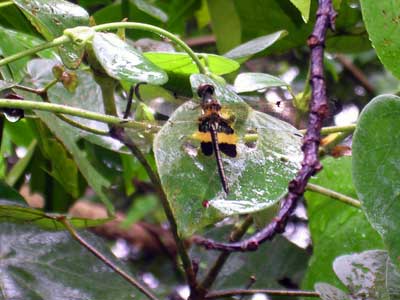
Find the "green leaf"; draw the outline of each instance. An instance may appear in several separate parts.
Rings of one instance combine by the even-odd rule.
[[[133,0],[134,5],[140,10],[157,19],[163,22],[167,22],[168,20],[168,16],[166,13],[156,6],[152,5],[147,1],[143,0]]]
[[[268,74],[262,73],[240,73],[236,78],[234,84],[234,88],[237,93],[252,92],[272,87],[289,86],[286,82],[277,77]]]
[[[335,258],[340,255],[355,252],[363,251],[369,249],[384,248],[379,235],[372,228],[361,210],[317,193],[311,192],[307,192],[305,196],[308,206],[309,225],[313,242],[313,255],[309,263],[309,267],[303,282],[303,288],[308,289],[313,288],[314,284],[321,281],[340,286],[340,284],[332,270],[332,264]],[[356,197],[356,193],[353,186],[351,172],[351,157],[343,157],[338,159],[328,158],[323,160],[324,169],[318,175],[316,179],[311,180],[311,182],[352,197]]]
[[[49,232],[37,229],[35,226],[6,223],[0,226],[1,260],[0,271],[2,275],[0,279],[1,295],[6,299],[57,299],[61,300],[76,299],[113,299],[126,300],[134,298],[140,300],[147,299],[138,290],[112,271],[101,261],[79,244],[66,232]],[[106,247],[101,239],[87,232],[80,233],[91,245],[121,268],[116,260]]]
[[[355,254],[341,256],[335,259],[333,266],[335,272],[340,280],[343,282],[350,292],[353,300],[361,297],[365,299],[376,300],[389,300],[390,298],[387,288],[386,280],[387,276],[388,263],[390,263],[387,252],[380,250],[373,250]],[[394,299],[398,299],[400,295],[398,293]]]
[[[34,224],[44,229],[49,230],[65,230],[65,227],[59,219],[63,215],[57,214],[46,213],[41,210],[19,205],[14,202],[3,200],[0,193],[0,222],[14,222]],[[69,217],[69,221],[75,228],[84,228],[96,226],[100,225],[112,220],[112,218],[98,219],[70,218]],[[5,225],[2,223],[1,227]]]
[[[224,54],[227,57],[233,59],[240,59],[245,61],[253,55],[262,51],[269,47],[279,40],[287,35],[289,33],[285,30],[280,30],[270,34],[256,38],[245,43],[235,48]]]
[[[154,149],[157,166],[163,187],[170,202],[177,220],[180,232],[185,235],[190,235],[195,231],[226,216],[260,211],[273,205],[286,193],[288,183],[297,172],[302,155],[300,150],[301,140],[295,128],[284,122],[250,108],[241,98],[221,84],[203,75],[192,75],[191,80],[194,91],[201,83],[210,83],[216,87],[216,96],[220,101],[226,114],[235,118],[234,129],[239,138],[238,145],[238,156],[234,158],[223,157],[223,163],[230,190],[229,196],[222,190],[214,156],[206,157],[199,150],[199,141],[195,140],[192,135],[198,130],[198,119],[201,114],[200,104],[191,101],[187,102],[178,108],[156,136],[154,143]],[[246,145],[244,140],[245,136],[249,131],[259,135],[254,148]],[[205,209],[202,204],[205,199],[211,207]]]
[[[199,73],[197,66],[193,62],[193,61],[187,53],[159,52],[147,52],[143,55],[156,65],[166,71],[170,71],[176,73],[183,74],[188,76],[194,73]],[[230,73],[237,70],[240,66],[237,62],[227,58],[213,54],[199,53],[196,54],[201,57],[199,58],[205,60],[207,68],[214,74],[218,75],[222,75]]]
[[[309,18],[311,4],[311,0],[290,0],[295,7],[299,10],[302,16],[304,22],[307,23]]]
[[[398,9],[400,6],[400,0],[382,1],[376,1],[360,0],[361,4],[363,19],[370,38],[379,58],[386,68],[392,72],[397,78],[400,78],[400,40],[397,38],[400,33],[400,18],[398,14]]]
[[[217,46],[219,53],[224,53],[229,50],[241,43],[241,21],[237,12],[234,1],[230,0],[207,0],[207,4],[211,19],[212,23],[213,31],[216,37],[217,41]]]
[[[373,227],[380,233],[385,243],[394,262],[400,265],[400,236],[397,231],[400,226],[400,221],[399,217],[400,209],[399,193],[398,184],[399,180],[398,165],[400,162],[400,130],[398,120],[398,116],[400,112],[400,98],[392,95],[382,95],[375,98],[365,107],[360,116],[353,139],[353,172],[354,182],[357,192],[359,198],[362,202],[364,211]]]
[[[60,0],[34,0],[30,1],[24,0],[14,0],[14,2],[22,11],[39,32],[44,36],[46,40],[50,41],[62,35],[65,29],[80,26],[89,26],[89,15],[83,8],[68,1]],[[84,48],[72,43],[68,43],[58,47],[61,57],[65,65],[70,68],[77,68],[79,65],[83,56]]]
[[[97,59],[105,70],[108,75],[118,80],[123,80],[132,83],[144,82],[159,85],[167,82],[168,78],[165,72],[150,62],[137,51],[119,38],[118,36],[112,33],[95,33],[92,43],[93,49]]]
[[[15,190],[5,183],[4,181],[0,180],[0,200],[12,201],[17,204],[27,205],[26,204],[25,199]]]

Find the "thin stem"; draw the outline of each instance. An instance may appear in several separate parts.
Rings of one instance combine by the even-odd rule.
[[[327,135],[332,133],[341,132],[353,132],[356,128],[356,124],[349,124],[351,125],[337,126],[330,126],[321,128],[321,135]],[[306,129],[303,129],[298,131],[303,134],[306,132]]]
[[[70,42],[70,38],[67,36],[65,36],[64,35],[57,38],[50,42],[45,43],[29,49],[17,53],[9,56],[0,60],[0,66],[2,66],[19,59],[23,57],[32,55],[42,50],[55,47],[65,43]]]
[[[38,110],[71,115],[114,125],[121,127],[132,128],[140,130],[145,130],[155,132],[159,131],[159,126],[149,124],[135,121],[122,119],[117,117],[98,113],[82,109],[59,104],[25,100],[7,99],[0,99],[0,107],[15,108]]]
[[[56,114],[57,117],[61,120],[71,125],[72,126],[88,132],[90,132],[98,135],[109,136],[109,131],[107,130],[102,130],[87,126],[63,115],[61,114]]]
[[[290,290],[282,290],[262,289],[235,289],[231,290],[215,291],[207,294],[205,298],[208,299],[212,299],[219,298],[236,296],[241,295],[252,295],[257,293],[261,293],[270,295],[283,296],[287,296],[310,297],[320,297],[319,293],[312,291]]]
[[[206,69],[198,57],[188,45],[184,41],[180,39],[175,35],[161,28],[152,25],[134,22],[117,22],[113,23],[109,23],[98,25],[91,28],[97,31],[99,31],[116,29],[121,28],[126,28],[135,29],[153,32],[153,33],[157,34],[162,37],[166,37],[179,46],[190,56],[197,66],[200,73],[204,74],[208,73]]]
[[[162,188],[160,180],[156,172],[154,172],[143,154],[135,144],[125,133],[124,128],[111,128],[111,136],[119,141],[129,148],[132,153],[144,167],[159,196],[164,209],[164,211],[168,220],[169,221],[174,238],[177,245],[177,249],[180,256],[187,279],[187,281],[192,291],[197,289],[197,283],[195,274],[189,255],[186,250],[183,239],[179,235],[176,221],[172,211],[172,209],[164,192]]]
[[[324,155],[331,153],[333,149],[351,134],[351,132],[337,132],[339,133],[331,134],[328,137],[330,138],[329,142],[322,144],[319,150],[319,155],[322,157]],[[332,136],[332,140],[331,138]]]
[[[82,245],[98,258],[123,278],[132,285],[134,286],[144,294],[151,300],[159,300],[155,295],[139,282],[120,268],[117,266],[101,253],[81,237],[65,216],[64,216],[57,218],[65,227],[74,239],[75,239]]]
[[[4,1],[6,2],[1,2],[0,4],[0,8],[7,7],[5,6],[10,6],[14,4],[13,1]]]
[[[346,204],[350,205],[354,207],[359,208],[361,207],[361,203],[360,201],[356,199],[337,192],[321,186],[314,184],[308,183],[306,187],[306,190],[313,192],[317,192],[318,193],[329,197],[340,201]]]

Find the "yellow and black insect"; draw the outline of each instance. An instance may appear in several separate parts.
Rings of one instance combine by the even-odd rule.
[[[237,137],[231,125],[232,121],[222,116],[221,111],[221,104],[217,99],[213,97],[214,91],[214,87],[209,84],[203,84],[198,87],[197,93],[201,98],[202,115],[199,118],[198,131],[192,136],[201,141],[201,150],[204,155],[211,156],[214,152],[215,154],[218,171],[222,186],[224,190],[228,195],[229,189],[225,175],[220,151],[230,157],[237,157],[237,150],[236,146],[237,142]]]

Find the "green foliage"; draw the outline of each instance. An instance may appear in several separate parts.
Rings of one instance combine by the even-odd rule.
[[[165,220],[165,211],[173,231],[176,223],[181,252],[186,238],[193,234],[201,234],[222,241],[229,239],[228,230],[235,230],[236,226],[224,226],[240,220],[242,214],[253,214],[255,224],[247,234],[253,233],[275,216],[281,199],[299,168],[302,157],[300,133],[292,126],[266,114],[265,110],[282,115],[302,129],[311,94],[307,40],[314,26],[317,1],[303,0],[178,0],[64,1],[45,0],[0,2],[0,101],[2,109],[0,119],[0,274],[0,298],[49,299],[131,299],[144,299],[143,295],[121,280],[63,232],[65,217],[77,229],[106,223],[109,219],[73,218],[63,214],[80,197],[104,204],[111,215],[116,209],[125,211],[126,217],[122,224],[119,212],[111,235],[121,236],[122,228],[140,228],[139,234],[133,231],[128,238],[146,237],[131,246],[139,249],[151,239],[151,253],[135,256],[135,274],[144,278],[150,273],[160,277],[145,282],[150,285],[157,283],[157,296],[173,298],[177,281],[164,257],[153,257],[157,251],[168,253],[178,278],[186,257],[175,258],[176,247],[156,230]],[[325,157],[322,161],[324,168],[311,182],[362,201],[360,210],[315,192],[305,193],[312,244],[312,255],[279,236],[261,246],[257,253],[232,253],[220,271],[211,289],[245,288],[250,275],[258,279],[251,288],[285,288],[299,286],[319,292],[322,299],[399,299],[399,220],[398,181],[399,134],[397,117],[400,113],[399,96],[381,95],[370,101],[370,96],[380,93],[398,93],[400,85],[387,71],[399,77],[398,55],[399,1],[334,0],[333,4],[338,13],[335,32],[327,33],[325,58],[326,83],[332,116],[336,114],[335,107],[366,106],[359,119],[353,140],[353,157]],[[221,117],[228,119],[237,135],[238,157],[221,156],[230,191],[223,192],[214,156],[207,157],[200,150],[200,141],[196,136],[202,111],[196,89],[205,82],[216,87],[215,97],[221,104]],[[192,246],[190,260],[199,260],[197,279],[203,278],[219,254]],[[343,154],[343,146],[332,148],[347,132],[324,138],[322,153]],[[44,209],[29,208],[19,192],[21,187],[44,199]],[[24,110],[25,118],[13,117],[11,101],[4,107],[10,92],[36,102],[15,100]],[[148,83],[138,87],[127,118],[122,119],[130,86],[140,82]],[[78,116],[40,110],[39,103],[51,109],[70,107],[80,109]],[[306,227],[297,210],[290,221],[296,232],[285,233],[296,241],[297,229]],[[106,244],[88,233],[82,233],[97,249],[106,252]],[[122,126],[129,143],[111,138],[109,131],[120,132]],[[160,38],[165,49],[180,52],[161,52],[150,38]],[[85,118],[91,112],[98,113],[96,121]],[[148,262],[152,259],[158,270],[154,271]],[[164,192],[168,203],[159,204]],[[133,41],[142,36],[149,40]]]
[[[389,95],[383,95],[375,98],[367,105],[361,115],[354,137],[353,152],[354,150],[353,173],[355,186],[359,197],[363,204],[363,208],[370,222],[383,238],[391,256],[394,262],[399,264],[400,248],[400,239],[397,233],[397,229],[399,225],[398,211],[400,210],[400,205],[397,186],[398,178],[397,163],[399,162],[400,152],[398,142],[399,131],[397,127],[397,117],[400,110],[400,97]]]

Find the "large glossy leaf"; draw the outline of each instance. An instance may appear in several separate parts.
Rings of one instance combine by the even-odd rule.
[[[60,0],[14,0],[14,2],[23,12],[39,32],[49,41],[62,35],[65,29],[80,26],[89,26],[89,15],[83,8],[68,1]],[[58,49],[65,65],[70,68],[77,68],[81,61],[84,52],[84,48],[70,43],[62,45]]]
[[[374,231],[361,210],[317,193],[307,192],[305,196],[308,205],[309,225],[313,242],[313,255],[309,263],[309,265],[303,285],[304,289],[311,289],[318,282],[326,282],[337,286],[341,286],[332,270],[332,263],[337,256],[370,249],[383,248],[383,244],[378,234]],[[343,157],[338,159],[328,158],[323,160],[324,169],[318,175],[316,179],[311,180],[311,182],[336,191],[352,197],[357,197],[353,186],[351,172],[351,157]]]
[[[360,0],[363,17],[370,39],[380,59],[387,69],[388,69],[398,78],[400,78],[400,41],[397,37],[400,33],[400,19],[398,13],[398,9],[400,5],[400,0],[380,1],[376,1]]]
[[[118,299],[124,300],[133,299],[146,299],[143,295],[134,287],[118,276],[107,266],[74,240],[67,232],[49,232],[38,229],[34,226],[8,223],[2,223],[0,229],[0,299],[36,299],[40,300],[57,299],[62,300],[77,299],[81,300],[88,299],[101,299],[105,300]],[[82,233],[83,237],[94,247],[108,258],[118,264],[100,239],[89,233]]]
[[[329,284],[325,283],[316,283],[314,289],[319,293],[322,300],[350,300],[350,297],[343,291]]]
[[[234,88],[237,93],[250,92],[261,90],[272,87],[289,86],[286,82],[279,78],[268,74],[262,73],[240,73],[236,78],[234,82]]]
[[[383,95],[375,98],[365,107],[359,119],[353,141],[353,171],[354,183],[359,197],[362,202],[364,211],[372,225],[382,236],[388,249],[393,261],[400,265],[400,237],[397,231],[400,226],[400,220],[398,216],[400,212],[399,189],[398,187],[400,182],[399,176],[400,152],[400,130],[397,118],[400,111],[400,97],[389,95]]]
[[[196,73],[200,73],[197,67],[193,61],[187,53],[161,52],[147,52],[143,55],[156,65],[164,70],[189,76],[191,74]],[[206,61],[207,67],[212,73],[218,75],[222,75],[230,73],[237,70],[240,66],[237,62],[227,58],[213,54],[202,54],[200,53],[197,55],[206,57]]]
[[[94,36],[92,43],[93,49],[97,59],[105,70],[108,75],[118,80],[123,80],[132,83],[144,82],[159,85],[165,83],[168,79],[168,78],[165,72],[149,61],[140,53],[121,39],[116,35],[112,33],[103,33],[97,32]]]
[[[216,87],[216,96],[221,102],[224,112],[235,118],[234,129],[239,139],[237,146],[238,156],[234,158],[223,157],[223,163],[230,190],[228,195],[222,190],[214,156],[206,157],[199,150],[199,142],[191,138],[198,128],[197,120],[202,112],[198,103],[191,101],[187,102],[178,108],[156,136],[154,143],[155,157],[162,184],[173,209],[179,225],[179,229],[182,234],[188,235],[208,224],[212,223],[224,216],[255,212],[271,206],[279,200],[286,192],[288,182],[297,172],[302,155],[300,149],[301,139],[295,128],[284,122],[262,113],[253,110],[229,89],[203,75],[192,75],[191,80],[194,92],[200,84],[206,82],[212,84]],[[249,132],[255,132],[258,138],[255,148],[245,144],[245,135]],[[210,207],[206,208],[202,206],[203,200],[207,200]]]

